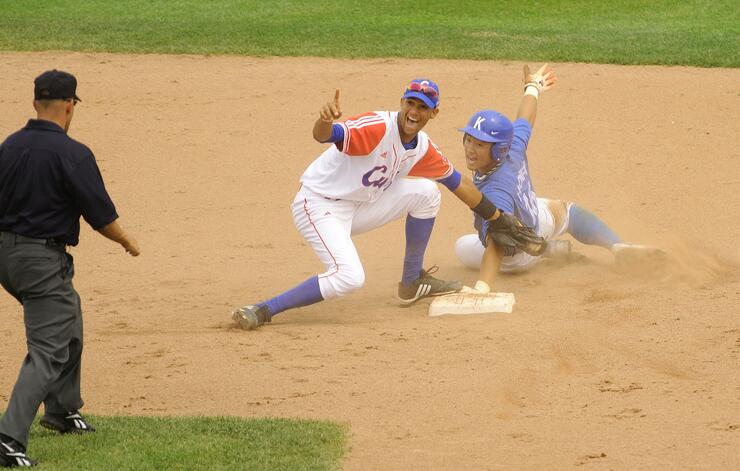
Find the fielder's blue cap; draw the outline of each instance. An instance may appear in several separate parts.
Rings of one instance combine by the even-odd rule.
[[[428,79],[414,79],[408,84],[402,97],[403,98],[415,98],[420,100],[431,108],[438,108],[440,94],[438,85],[434,82]]]

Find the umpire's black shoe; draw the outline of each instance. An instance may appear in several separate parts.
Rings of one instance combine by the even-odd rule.
[[[40,425],[48,429],[56,431],[61,434],[74,433],[82,433],[95,432],[95,428],[91,425],[82,417],[78,411],[72,411],[62,415],[46,414],[40,419]]]
[[[232,312],[232,318],[237,324],[241,328],[245,330],[253,330],[262,325],[271,322],[272,315],[269,309],[266,305],[248,305],[237,309]]]
[[[38,462],[28,457],[25,453],[25,448],[21,444],[14,440],[4,440],[4,439],[0,441],[0,467],[8,468],[17,467],[27,467],[36,466]]]
[[[406,285],[399,283],[398,294],[401,306],[409,306],[420,299],[427,297],[448,294],[460,291],[463,286],[461,282],[454,280],[450,281],[440,280],[430,275],[439,270],[436,265],[427,270],[422,270],[419,277],[410,284]]]

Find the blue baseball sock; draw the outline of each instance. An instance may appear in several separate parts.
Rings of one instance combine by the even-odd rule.
[[[423,264],[424,254],[435,222],[435,218],[419,219],[407,214],[405,230],[406,234],[406,247],[402,279],[402,284],[408,285],[418,278],[423,268]]]
[[[613,244],[622,242],[621,238],[601,220],[597,216],[576,204],[571,204],[569,211],[569,222],[568,233],[581,243],[589,245],[597,245],[611,250]]]
[[[294,308],[305,306],[319,302],[324,299],[320,291],[318,275],[308,279],[299,285],[285,292],[266,301],[259,303],[258,305],[265,305],[269,308],[270,312],[273,316],[283,311]]]

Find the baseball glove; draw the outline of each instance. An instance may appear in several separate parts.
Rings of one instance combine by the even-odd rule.
[[[503,251],[505,255],[513,255],[517,250],[521,250],[532,256],[540,256],[545,251],[546,245],[546,241],[541,237],[530,227],[523,225],[519,219],[512,215],[501,213],[500,217],[492,221],[489,221],[488,228],[488,234],[496,245]]]

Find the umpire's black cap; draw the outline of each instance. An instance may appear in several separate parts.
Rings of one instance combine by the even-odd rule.
[[[53,99],[73,99],[78,101],[82,101],[76,94],[77,79],[72,74],[54,69],[55,70],[45,71],[35,79],[34,97],[36,100]]]

